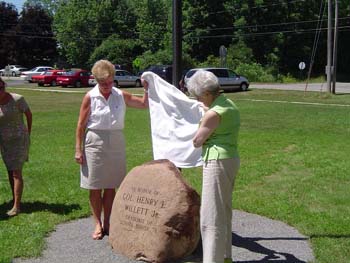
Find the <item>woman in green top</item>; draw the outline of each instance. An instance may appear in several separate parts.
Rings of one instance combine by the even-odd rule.
[[[203,248],[203,263],[227,263],[232,262],[232,196],[234,181],[236,175],[239,169],[240,163],[237,147],[237,142],[240,123],[240,115],[238,109],[234,103],[219,92],[220,86],[217,77],[209,71],[199,70],[188,80],[187,85],[189,91],[196,99],[204,104],[206,111],[200,123],[199,128],[193,140],[194,147],[202,147],[203,169],[203,175],[201,209],[201,229]]]
[[[29,107],[24,98],[24,97],[18,94],[6,92],[5,88],[6,84],[0,77],[0,146],[1,154],[7,170],[13,197],[13,208],[7,212],[7,216],[14,216],[20,213],[20,205],[23,189],[22,169],[24,162],[28,160],[29,142],[29,136],[31,131],[32,121],[32,114]],[[26,125],[24,124],[23,117],[24,115],[26,118]]]

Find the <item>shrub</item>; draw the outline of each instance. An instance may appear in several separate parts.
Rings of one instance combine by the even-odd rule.
[[[257,63],[253,63],[249,64],[245,63],[241,63],[233,70],[237,72],[237,73],[247,77],[250,82],[273,82],[276,80],[275,79],[271,73],[261,65]]]

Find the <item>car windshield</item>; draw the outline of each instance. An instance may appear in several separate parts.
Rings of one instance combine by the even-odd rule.
[[[38,67],[34,67],[36,68],[33,68],[29,71],[37,71],[38,69]]]
[[[76,74],[76,71],[68,71],[63,74],[67,76],[72,76]]]
[[[188,78],[192,77],[197,70],[191,70],[187,72],[186,77],[187,78]]]

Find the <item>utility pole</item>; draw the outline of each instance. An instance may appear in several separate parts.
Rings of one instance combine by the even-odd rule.
[[[172,9],[173,18],[172,16],[173,32],[172,32],[173,54],[173,61],[172,80],[172,84],[177,87],[179,86],[179,82],[181,77],[182,69],[181,70],[182,58],[182,0],[173,0]]]
[[[328,0],[328,21],[327,40],[327,65],[326,69],[327,79],[327,90],[330,94],[331,91],[331,87],[332,71],[332,27],[332,5],[331,0]]]
[[[335,94],[336,92],[336,84],[337,78],[336,80],[337,74],[337,55],[338,37],[338,0],[335,0],[335,13],[334,32],[334,36],[333,55],[333,78],[332,93]]]

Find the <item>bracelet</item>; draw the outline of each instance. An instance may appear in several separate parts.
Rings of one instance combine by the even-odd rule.
[[[144,93],[148,94],[148,90],[144,89]]]

